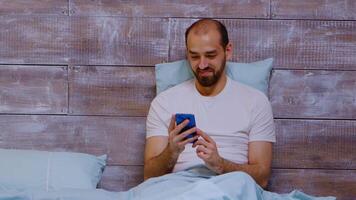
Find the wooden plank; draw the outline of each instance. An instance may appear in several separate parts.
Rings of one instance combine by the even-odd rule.
[[[289,20],[249,20],[227,19],[222,21],[226,26],[230,34],[230,38],[235,50],[233,56],[233,61],[242,62],[250,62],[271,57],[275,57],[274,68],[307,69],[323,69],[352,70],[356,69],[356,35],[356,21],[321,21]],[[170,47],[170,56],[169,60],[172,61],[185,58],[185,46],[184,33],[186,29],[195,20],[191,19],[171,19],[170,28],[171,32]]]
[[[36,15],[40,14],[47,15],[68,15],[68,0],[40,0],[42,1],[34,0],[1,0],[0,3],[0,15]]]
[[[168,59],[168,21],[165,19],[148,19],[103,17],[65,17],[53,16],[49,17],[45,16],[0,16],[0,47],[0,62],[4,64],[64,64],[93,65],[97,64],[108,65],[138,65],[151,66],[157,63],[163,62]]]
[[[0,113],[11,113],[46,114],[63,114],[67,113],[68,103],[68,98],[67,71],[67,67],[53,66],[12,66],[0,65]]]
[[[301,190],[307,194],[317,196],[336,196],[338,200],[354,200],[356,196],[356,170],[312,170],[288,169],[290,170],[282,169],[274,169],[271,178],[269,188],[272,191],[280,193],[286,193],[290,192],[295,189]]]
[[[333,20],[356,20],[356,1],[352,0],[312,0],[314,1],[306,0],[293,1],[277,0],[272,0],[271,13],[272,11],[272,18],[283,19],[319,19],[326,20],[324,19]]]
[[[355,107],[356,101],[356,89],[355,71],[333,71],[299,70],[275,70],[272,75],[270,90],[270,95],[275,117],[280,118],[314,118],[355,119],[356,115]],[[138,68],[122,67],[118,68],[112,67],[82,67],[70,72],[70,106],[75,114],[103,114],[127,116],[145,116],[149,107],[151,101],[155,95],[154,88],[154,73],[152,68]]]
[[[356,71],[334,71],[312,70],[274,70],[272,74],[270,85],[270,99],[273,109],[275,118],[313,118],[336,119],[356,119],[356,75]],[[70,107],[72,112],[76,114],[98,114],[128,116],[146,116],[151,100],[155,97],[154,82],[154,75],[153,68],[121,67],[88,67],[82,66],[74,70],[70,70]]]
[[[129,18],[107,17],[71,17],[71,41],[69,50],[71,57],[70,63],[74,65],[137,65],[151,66],[157,63],[163,62],[168,59],[168,20],[160,18]]]
[[[68,46],[70,39],[70,34],[68,18],[64,17],[54,16],[49,17],[47,16],[0,16],[0,47],[1,45],[0,54],[0,62],[3,64],[65,64],[69,62]]]
[[[71,151],[89,153],[97,155],[108,153],[110,165],[143,165],[143,156],[145,140],[145,118],[141,117],[112,117],[94,116],[90,117],[86,116],[36,116],[0,115],[0,148],[9,148],[32,149],[58,151]],[[276,126],[277,142],[274,146],[274,156],[273,167],[282,168],[305,168],[356,169],[355,154],[356,150],[354,145],[356,141],[355,133],[356,125],[356,121],[328,120],[324,121],[312,120],[276,120]]]
[[[153,0],[149,1],[142,1],[138,0],[132,1],[125,1],[119,0],[111,1],[101,0],[89,2],[85,0],[69,0],[70,6],[71,14],[75,15],[98,16],[111,16],[134,17],[203,17],[236,18],[269,18],[270,4],[269,0],[221,0],[217,2],[211,1],[192,1],[188,0],[170,1]]]
[[[86,66],[76,66],[70,68],[69,76],[70,96],[70,114],[76,114],[105,115],[134,116],[147,116],[149,106],[155,95],[155,89],[154,68],[150,67],[108,67]]]
[[[347,169],[356,169],[356,121],[338,120],[293,120],[288,119],[284,120],[275,120],[277,142],[274,144],[273,167],[278,168],[302,168]]]
[[[337,119],[356,119],[356,71],[330,71],[308,70],[274,70],[270,84],[270,99],[273,109],[275,118],[314,118]]]
[[[107,166],[104,171],[101,182],[99,183],[99,187],[110,191],[126,191],[133,187],[134,187],[143,182],[143,166]]]
[[[143,152],[145,141],[145,118],[136,118],[132,117],[128,118],[101,117],[77,116],[61,116],[29,115],[25,116],[17,115],[0,115],[0,148],[33,149],[55,151],[65,151],[89,153],[96,155],[108,154],[108,163],[111,165],[139,165],[143,163]]]

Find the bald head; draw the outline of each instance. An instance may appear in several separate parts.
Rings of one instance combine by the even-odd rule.
[[[220,22],[216,20],[210,19],[200,19],[194,23],[187,29],[185,33],[185,38],[186,44],[187,46],[188,36],[191,34],[202,35],[206,34],[210,31],[215,30],[213,31],[218,31],[220,35],[220,43],[224,50],[229,42],[228,34],[225,26]]]

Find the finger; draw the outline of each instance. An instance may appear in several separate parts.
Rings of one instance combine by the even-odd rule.
[[[212,151],[207,148],[201,145],[200,145],[196,148],[196,152],[198,153],[203,152],[205,154],[210,154],[211,152]]]
[[[195,135],[197,136],[195,136],[191,138],[189,138],[179,143],[182,145],[185,145],[189,143],[194,142],[196,140],[198,140],[196,139],[200,136]]]
[[[172,132],[176,135],[179,134],[180,134],[181,131],[187,124],[188,126],[189,120],[187,119],[185,120],[181,123],[178,125],[176,125]]]
[[[194,143],[195,146],[200,145],[202,145],[208,148],[212,148],[213,146],[213,145],[209,143],[205,140],[203,139],[199,139],[198,141]]]
[[[192,128],[187,130],[181,133],[177,136],[175,136],[179,138],[179,140],[183,140],[189,135],[196,132],[196,127],[194,127]]]
[[[197,129],[197,134],[199,134],[203,138],[210,143],[216,144],[215,143],[215,141],[208,135],[201,130],[199,129]]]
[[[203,160],[204,160],[204,161],[208,159],[208,155],[203,152],[197,152],[197,156]]]
[[[173,130],[175,126],[175,115],[173,114],[171,118],[171,119],[168,130],[169,130],[169,132]]]
[[[196,141],[193,145],[194,148],[199,145],[203,145],[202,144],[201,140],[203,139],[200,139]],[[199,135],[199,137],[200,137],[200,136]]]

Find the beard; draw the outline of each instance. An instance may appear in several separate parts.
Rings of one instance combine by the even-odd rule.
[[[215,69],[209,66],[204,69],[199,69],[198,67],[196,71],[193,71],[194,75],[199,83],[201,85],[204,87],[210,87],[216,84],[220,79],[225,68],[226,63],[226,59],[224,56],[224,58],[217,69],[217,71],[213,70]],[[200,74],[205,72],[212,72],[212,75],[208,76],[203,76]]]

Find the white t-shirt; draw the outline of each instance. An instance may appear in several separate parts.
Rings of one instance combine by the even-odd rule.
[[[147,117],[146,128],[147,133],[146,138],[154,136],[168,136],[168,128],[172,115],[178,113],[188,113],[195,114],[196,126],[210,136],[216,142],[218,150],[220,156],[236,163],[244,164],[248,162],[248,143],[252,141],[262,141],[275,142],[275,134],[272,110],[269,102],[266,96],[261,92],[255,89],[240,83],[234,81],[227,77],[227,82],[223,90],[217,95],[212,97],[202,96],[195,87],[194,79],[188,80],[161,93],[153,100]],[[189,143],[180,155],[172,172],[180,171],[195,165],[205,163],[196,155],[196,151]]]

